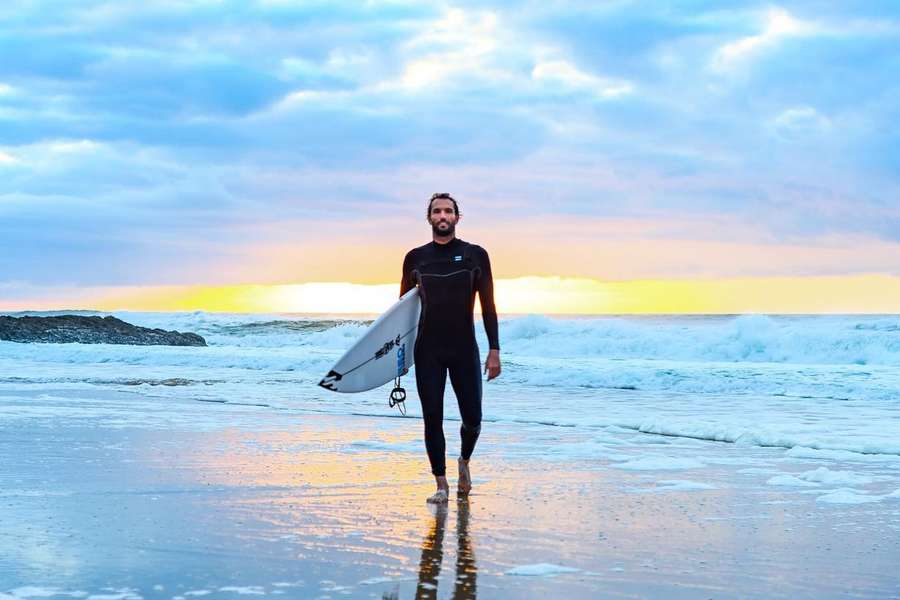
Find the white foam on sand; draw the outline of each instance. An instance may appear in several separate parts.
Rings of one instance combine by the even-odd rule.
[[[656,490],[663,491],[681,491],[704,490],[716,489],[716,486],[701,482],[686,480],[661,480],[657,482]]]
[[[774,476],[767,480],[767,485],[786,486],[791,486],[806,487],[815,486],[818,484],[808,481],[807,481],[792,475],[783,474],[781,475]]]
[[[394,583],[398,582],[411,580],[411,578],[400,578],[388,577],[375,577],[360,581],[357,585],[363,585],[367,586],[372,585],[377,585],[385,583]]]
[[[63,496],[70,496],[72,492],[41,490],[30,490],[8,489],[6,490],[0,490],[0,497],[40,497]]]
[[[816,502],[821,502],[833,504],[852,504],[850,505],[879,502],[887,496],[871,495],[848,488],[841,488],[818,497]]]
[[[330,592],[335,592],[343,594],[348,594],[352,588],[348,586],[340,585],[336,582],[332,580],[321,580],[319,583],[320,589],[321,591]]]
[[[227,586],[219,588],[219,591],[224,592],[229,592],[241,595],[266,595],[265,589],[260,586]]]
[[[378,585],[384,583],[388,583],[393,581],[393,579],[389,577],[374,577],[365,580],[359,581],[357,585]]]
[[[848,450],[821,448],[816,448],[799,445],[786,449],[785,456],[791,458],[803,458],[821,460],[825,459],[830,460],[863,462],[874,463],[889,463],[896,464],[900,459],[897,455],[888,453],[883,454],[875,453],[864,453]]]
[[[612,464],[613,467],[624,470],[641,471],[666,470],[685,470],[706,467],[704,463],[698,460],[689,458],[682,458],[663,456],[651,456],[630,460],[622,463]]]
[[[272,587],[279,588],[303,587],[307,584],[302,580],[299,580],[291,582],[277,582],[271,583]]]
[[[771,477],[766,483],[770,485],[808,487],[823,484],[829,485],[852,486],[866,485],[878,481],[892,480],[892,477],[886,476],[863,475],[847,470],[831,470],[826,467],[819,468],[797,474],[782,474]]]
[[[46,598],[58,596],[62,596],[76,598],[86,598],[89,594],[83,591],[65,591],[55,587],[27,586],[23,586],[10,590],[5,593],[0,592],[0,600],[35,598]]]
[[[799,477],[807,481],[821,483],[831,485],[865,485],[873,482],[877,479],[883,479],[883,478],[858,474],[851,471],[833,471],[825,467],[820,467],[814,470],[802,473]]]
[[[644,494],[697,491],[717,489],[714,485],[701,482],[686,480],[658,480],[653,487],[626,488],[629,493]]]
[[[580,572],[580,569],[547,563],[538,563],[536,564],[523,565],[512,568],[506,571],[505,574],[511,576],[552,576],[560,574]]]
[[[142,600],[143,598],[135,589],[127,588],[104,588],[104,591],[109,593],[97,594],[92,594],[87,597],[87,600]]]

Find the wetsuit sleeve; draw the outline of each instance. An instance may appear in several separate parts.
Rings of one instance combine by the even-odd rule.
[[[481,272],[477,284],[477,289],[481,306],[484,326],[488,339],[490,349],[499,349],[498,319],[495,306],[493,288],[493,282],[490,261],[487,253],[484,249],[479,248]]]
[[[413,255],[413,251],[409,251],[406,255],[403,262],[402,275],[400,289],[400,295],[401,297],[415,286],[415,282],[412,273],[414,261]]]

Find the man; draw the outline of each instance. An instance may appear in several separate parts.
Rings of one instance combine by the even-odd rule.
[[[475,293],[479,294],[489,350],[484,369],[490,381],[501,373],[497,316],[494,304],[492,274],[487,252],[479,246],[462,241],[455,236],[455,228],[461,216],[455,199],[448,194],[434,194],[428,203],[427,219],[432,229],[433,242],[409,251],[404,259],[401,286],[401,296],[418,284],[422,308],[415,348],[416,382],[423,413],[426,449],[438,490],[427,501],[440,504],[448,502],[449,488],[446,476],[445,441],[442,425],[443,417],[443,398],[448,371],[461,415],[461,455],[458,460],[458,494],[464,496],[471,490],[470,459],[480,432],[482,414],[481,407],[482,393],[479,350],[475,338],[473,313]]]

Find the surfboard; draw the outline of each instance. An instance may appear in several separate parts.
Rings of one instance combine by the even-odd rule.
[[[319,383],[322,387],[337,392],[352,393],[373,389],[407,373],[414,361],[413,353],[421,308],[418,288],[414,288],[405,294],[390,308],[371,324],[364,335],[343,355]]]

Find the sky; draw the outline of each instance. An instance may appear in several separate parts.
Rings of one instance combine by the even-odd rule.
[[[497,295],[501,310],[549,312],[833,311],[900,312],[900,8],[895,2],[569,1],[514,2],[72,1],[11,0],[0,8],[0,309],[92,308],[326,311],[349,294],[360,300],[346,311],[380,310],[395,295],[404,252],[431,239],[424,208],[432,192],[453,192],[463,212],[458,235],[485,247],[507,295]],[[609,303],[614,292],[629,301]]]

